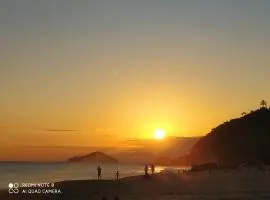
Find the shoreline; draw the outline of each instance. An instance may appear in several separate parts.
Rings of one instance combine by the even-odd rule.
[[[199,199],[215,199],[219,198],[232,200],[239,199],[251,200],[252,199],[270,199],[270,191],[269,187],[270,181],[270,172],[266,171],[262,172],[257,170],[248,171],[244,170],[240,171],[236,170],[213,170],[211,176],[207,171],[197,172],[192,172],[185,175],[169,174],[162,174],[162,173],[146,176],[134,176],[122,178],[118,180],[72,180],[59,182],[55,183],[55,189],[61,190],[61,194],[31,194],[9,195],[7,190],[0,189],[0,200],[24,200],[28,199],[39,200],[51,199],[60,200],[78,200],[82,199],[100,200],[105,197],[109,200],[114,200],[115,196],[120,200],[131,200],[135,199],[146,200],[150,200],[154,199],[158,200]]]

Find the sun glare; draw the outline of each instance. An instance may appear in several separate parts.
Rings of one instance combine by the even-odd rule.
[[[157,140],[163,140],[165,137],[165,131],[162,129],[156,129],[154,132],[154,138]]]

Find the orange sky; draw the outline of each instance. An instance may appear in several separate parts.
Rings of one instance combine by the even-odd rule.
[[[242,1],[218,2],[210,0],[200,1],[136,1],[92,1],[81,3],[55,1],[39,3],[15,2],[0,2],[1,29],[0,44],[4,47],[0,51],[0,146],[36,146],[40,147],[51,146],[113,146],[124,140],[131,138],[151,138],[155,128],[164,128],[168,136],[192,136],[203,135],[219,124],[231,118],[238,117],[242,112],[257,108],[260,100],[270,98],[267,88],[270,84],[269,52],[270,42],[269,10],[270,4],[266,1]],[[14,154],[1,152],[3,158]],[[50,155],[43,151],[38,151],[45,155]]]

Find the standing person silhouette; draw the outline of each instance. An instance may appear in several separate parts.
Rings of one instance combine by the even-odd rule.
[[[145,172],[145,176],[148,176],[148,167],[146,163],[144,170]]]
[[[101,167],[99,165],[97,168],[98,176],[98,180],[102,179],[101,178]]]
[[[155,171],[155,165],[153,163],[151,166],[151,171],[153,175]]]
[[[119,177],[119,170],[117,168],[116,174],[116,178],[118,181]]]

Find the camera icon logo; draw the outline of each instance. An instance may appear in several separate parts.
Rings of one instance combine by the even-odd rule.
[[[9,194],[18,194],[19,192],[19,184],[18,183],[14,183],[13,185],[13,183],[9,183],[8,185],[9,189],[9,191],[8,189]]]

